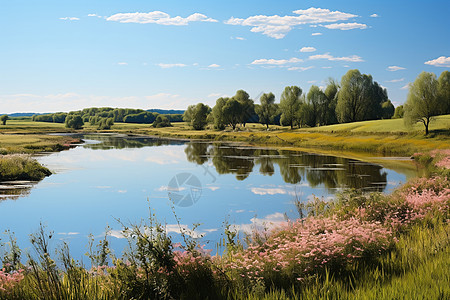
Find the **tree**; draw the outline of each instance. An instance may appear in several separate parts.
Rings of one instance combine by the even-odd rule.
[[[6,123],[9,118],[9,116],[5,114],[6,115],[2,115],[0,118],[1,123],[2,121],[2,125],[6,125]]]
[[[216,100],[216,104],[213,108],[212,110],[212,114],[214,125],[215,128],[221,130],[225,129],[226,121],[224,117],[223,109],[229,98],[222,98],[222,97]]]
[[[326,96],[318,86],[312,85],[308,93],[306,98],[307,102],[310,106],[311,120],[312,126],[316,126],[318,124],[325,124],[326,118],[326,113],[328,104],[328,100]]]
[[[98,120],[98,125],[97,129],[100,130],[107,130],[111,129],[111,128],[114,123],[114,118],[112,117],[110,118],[101,118],[99,122]]]
[[[429,132],[429,124],[433,117],[440,114],[441,110],[439,101],[438,82],[434,73],[422,72],[410,87],[406,102],[404,106],[404,121],[406,125],[410,126],[418,122],[424,123],[425,131],[426,136]]]
[[[442,114],[450,114],[450,72],[448,71],[443,71],[439,77],[438,82],[438,90],[440,102],[442,106]]]
[[[152,125],[152,126],[156,128],[167,127],[172,127],[172,125],[167,117],[163,115],[158,115]]]
[[[259,117],[260,124],[265,124],[269,129],[269,124],[273,123],[273,122],[278,110],[277,106],[275,103],[275,97],[273,93],[269,93],[267,94],[265,93],[261,96],[260,101],[261,105],[255,108],[256,112]]]
[[[381,118],[382,113],[381,104],[388,100],[386,89],[383,89],[377,82],[373,82],[372,75],[361,74],[358,70],[350,70],[342,77],[341,84],[341,89],[339,90],[336,108],[336,113],[338,121],[342,123],[377,119]]]
[[[207,116],[211,109],[209,106],[202,104],[204,103],[199,103],[196,105],[192,107],[194,108],[188,108],[189,111],[190,109],[189,116],[190,122],[192,126],[195,130],[203,130],[207,124]]]
[[[327,104],[325,108],[326,112],[325,113],[325,125],[335,124],[338,123],[336,115],[336,108],[339,89],[339,83],[335,79],[329,78],[328,81],[326,88],[324,92],[324,93],[327,98]]]
[[[230,98],[223,107],[223,116],[225,123],[230,125],[231,127],[232,125],[233,130],[235,129],[237,124],[241,122],[242,118],[242,106],[240,102],[233,98]]]
[[[250,97],[248,93],[243,90],[239,90],[235,93],[237,94],[231,98],[236,100],[240,103],[241,107],[241,112],[239,113],[240,117],[240,123],[242,123],[244,127],[248,120],[252,118],[252,117],[255,113],[254,106],[254,102]]]
[[[394,105],[390,102],[392,101],[388,100],[384,102],[383,102],[381,106],[382,110],[382,119],[391,119],[393,116],[395,112],[395,110]]]
[[[302,89],[297,86],[286,86],[281,96],[279,107],[282,114],[281,117],[281,123],[285,124],[290,125],[291,129],[293,129],[298,113],[300,107],[301,101]]]
[[[82,117],[79,115],[69,114],[66,118],[65,122],[65,126],[68,128],[77,129],[82,129],[82,128],[84,124]]]
[[[183,121],[187,122],[191,122],[191,120],[192,120],[195,108],[195,105],[189,105],[185,112],[183,114]]]
[[[403,118],[404,116],[404,106],[402,105],[400,105],[396,107],[395,110],[394,114],[392,118],[394,119]]]

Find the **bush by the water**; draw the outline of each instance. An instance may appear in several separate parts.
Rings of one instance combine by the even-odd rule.
[[[43,178],[52,174],[50,170],[40,164],[40,163],[26,155],[7,155],[1,156],[0,154],[0,181],[21,180],[30,180],[35,181],[42,180]]]

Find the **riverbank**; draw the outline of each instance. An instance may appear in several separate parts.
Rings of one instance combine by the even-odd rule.
[[[70,256],[69,246],[63,244],[56,255],[47,248],[54,235],[43,228],[31,236],[36,253],[25,265],[20,262],[21,252],[13,236],[0,259],[4,268],[0,273],[0,299],[68,299],[142,299],[152,298],[199,299],[393,299],[402,297],[444,299],[450,297],[448,282],[450,278],[450,241],[449,237],[450,199],[450,183],[448,179],[450,168],[450,151],[434,151],[414,156],[417,162],[427,164],[432,176],[414,179],[388,196],[380,193],[364,194],[353,191],[344,192],[331,201],[316,198],[307,203],[297,203],[299,219],[286,221],[278,226],[256,231],[245,239],[237,239],[237,228],[225,225],[223,246],[220,256],[211,256],[200,240],[191,237],[189,228],[179,229],[184,238],[182,244],[174,244],[164,225],[158,222],[152,210],[146,223],[124,224],[120,234],[130,242],[131,250],[121,257],[113,256],[109,247],[108,231],[103,239],[89,247],[88,256],[93,267],[88,270]]]
[[[221,131],[210,129],[199,131],[194,130],[186,123],[173,123],[174,127],[154,128],[148,124],[138,124],[118,123],[114,124],[111,130],[98,131],[95,126],[85,125],[84,129],[80,131],[69,130],[62,124],[55,123],[35,122],[28,120],[10,120],[7,126],[0,128],[0,145],[4,145],[4,140],[9,138],[14,140],[14,134],[27,134],[20,136],[16,136],[15,142],[24,144],[21,149],[16,143],[17,151],[28,151],[34,147],[33,143],[40,143],[25,140],[29,138],[35,138],[42,142],[40,149],[44,149],[54,147],[65,142],[53,137],[54,141],[50,141],[48,136],[43,136],[42,134],[59,132],[63,133],[74,132],[86,133],[95,132],[103,132],[176,138],[242,142],[251,144],[278,147],[294,147],[298,149],[310,149],[322,151],[351,152],[364,156],[370,155],[387,156],[410,156],[415,153],[430,151],[434,149],[450,149],[450,115],[436,117],[430,128],[431,133],[425,137],[419,124],[410,129],[405,128],[401,119],[391,120],[382,120],[359,122],[311,128],[297,129],[291,130],[287,127],[271,126],[268,132],[262,124],[248,124],[244,127],[239,127],[235,132],[228,129]]]
[[[43,179],[43,178],[52,174],[50,170],[43,166],[38,162],[34,159],[27,155],[12,154],[14,155],[0,155],[0,182],[5,181],[25,180],[34,181],[39,181]]]

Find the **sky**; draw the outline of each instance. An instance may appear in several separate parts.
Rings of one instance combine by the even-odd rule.
[[[68,111],[97,106],[140,108],[185,109],[188,105],[200,102],[213,106],[218,97],[233,96],[238,89],[246,90],[257,103],[261,93],[274,92],[277,103],[285,86],[299,85],[306,94],[312,84],[324,88],[328,78],[340,79],[349,69],[358,69],[365,74],[369,74],[388,91],[388,96],[396,107],[406,101],[408,86],[421,71],[433,72],[438,76],[450,67],[450,1],[320,1],[240,1],[78,0],[54,1],[46,0],[0,0],[0,113]]]

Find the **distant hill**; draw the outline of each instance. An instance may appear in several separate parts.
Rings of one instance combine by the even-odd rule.
[[[150,112],[154,112],[160,114],[182,114],[186,111],[184,110],[172,110],[156,109],[149,109],[146,111]]]
[[[11,114],[6,114],[10,117],[29,117],[35,115],[43,115],[48,113],[13,113]],[[0,115],[4,115],[2,114],[0,113]]]

